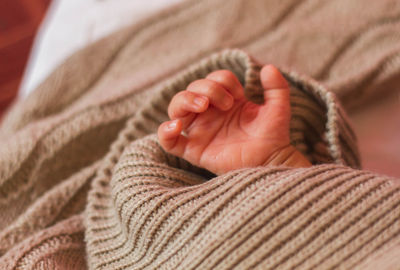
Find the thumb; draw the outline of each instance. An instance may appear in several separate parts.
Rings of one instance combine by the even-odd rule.
[[[289,85],[278,69],[272,65],[265,65],[260,72],[260,78],[264,91],[264,104],[260,106],[259,120],[267,130],[273,127],[277,134],[282,135],[288,138],[289,136],[289,128],[291,115],[290,104],[290,94]]]
[[[260,73],[260,77],[262,85],[264,89],[264,95],[265,103],[267,103],[271,106],[279,106],[290,107],[289,89],[289,85],[283,76],[277,68],[272,65],[265,65],[262,69]]]

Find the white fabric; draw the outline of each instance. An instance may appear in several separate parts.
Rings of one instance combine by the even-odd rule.
[[[78,49],[103,37],[117,29],[142,19],[152,13],[183,0],[53,0],[50,8],[37,36],[19,93],[20,97],[25,97],[38,86],[38,84],[48,76],[50,72],[68,56]]]

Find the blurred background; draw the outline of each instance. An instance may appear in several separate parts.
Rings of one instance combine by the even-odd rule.
[[[0,117],[3,115],[5,110],[14,99],[16,97],[35,36],[40,24],[44,17],[47,9],[49,7],[51,0],[1,0],[0,3]]]
[[[75,51],[123,26],[136,22],[159,10],[184,0],[149,0],[143,1],[119,0],[0,0],[0,118],[12,101],[18,98],[24,98],[37,87],[39,83],[47,77],[51,71],[69,55]],[[360,109],[349,112],[355,130],[358,135],[363,167],[365,169],[391,176],[400,177],[400,91],[392,91],[390,95],[380,98],[368,107],[370,113],[366,114]]]

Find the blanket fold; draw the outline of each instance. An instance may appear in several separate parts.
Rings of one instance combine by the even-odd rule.
[[[5,118],[0,131],[0,269],[181,269],[374,269],[378,264],[383,269],[397,269],[400,264],[400,189],[398,180],[359,170],[361,166],[355,135],[338,98],[348,107],[364,104],[369,99],[389,90],[398,82],[400,66],[397,55],[400,49],[396,32],[400,9],[398,2],[390,0],[372,2],[339,0],[330,2],[286,0],[277,5],[275,1],[255,0],[251,4],[244,0],[189,0],[131,27],[125,28],[71,56],[26,100],[17,102]],[[234,72],[244,86],[246,97],[257,103],[261,101],[262,91],[259,80],[260,66],[266,62],[277,65],[289,83],[292,112],[290,142],[315,165],[309,169],[295,169],[280,167],[242,169],[218,177],[164,152],[153,135],[160,123],[167,119],[167,107],[172,96],[192,82],[217,69],[228,69]],[[330,88],[332,92],[310,77],[314,77]],[[381,38],[384,33],[393,38]]]
[[[126,148],[113,171],[109,185],[95,185],[89,197],[91,202],[87,210],[87,223],[86,238],[90,269],[314,269],[355,269],[365,259],[399,243],[398,235],[400,231],[400,187],[388,179],[337,165],[320,165],[305,169],[292,169],[281,167],[244,169],[228,173],[208,180],[198,174],[181,169],[181,163],[162,150],[155,135],[135,141]]]

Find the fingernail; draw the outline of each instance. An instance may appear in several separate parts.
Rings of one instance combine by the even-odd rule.
[[[175,130],[177,126],[177,121],[176,120],[169,122],[167,125],[167,130]]]
[[[194,101],[195,105],[198,105],[196,106],[201,108],[204,107],[205,103],[206,105],[207,100],[205,98],[201,97],[195,97],[193,101]]]

